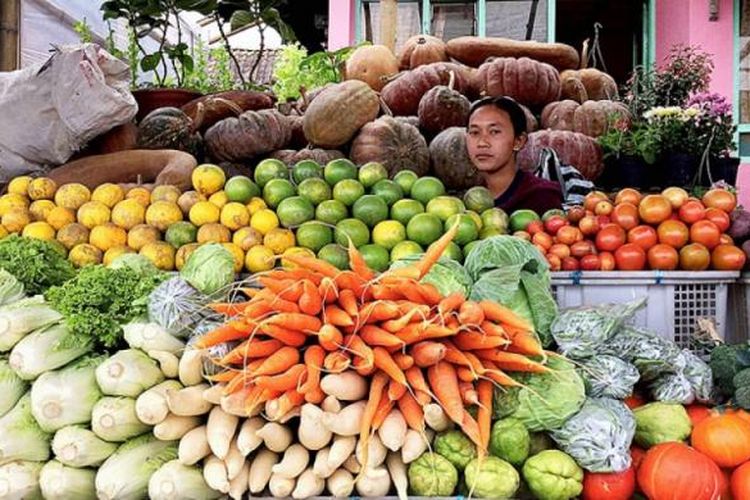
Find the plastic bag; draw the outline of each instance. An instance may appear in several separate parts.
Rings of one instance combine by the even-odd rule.
[[[206,306],[210,301],[206,296],[198,291],[180,277],[174,277],[162,283],[153,290],[149,298],[148,309],[149,320],[158,324],[166,329],[173,335],[185,338],[189,336],[193,327],[203,318],[203,311],[207,311]]]
[[[686,365],[683,374],[688,379],[695,394],[696,400],[702,403],[708,403],[713,400],[714,394],[713,374],[710,366],[696,355],[687,350],[683,350],[683,354],[686,360]]]
[[[664,375],[677,373],[684,368],[686,360],[681,355],[681,351],[673,341],[665,339],[645,329],[625,326],[605,345],[601,346],[598,353],[612,355],[629,362],[637,368],[643,381],[652,381]]]
[[[689,380],[681,373],[662,376],[650,385],[651,395],[655,401],[674,403],[686,405],[693,403],[695,400],[695,394]]]
[[[599,355],[583,362],[579,370],[586,385],[587,395],[591,397],[607,397],[615,399],[624,399],[632,394],[633,388],[640,378],[638,371],[635,366],[614,356],[606,355]]]

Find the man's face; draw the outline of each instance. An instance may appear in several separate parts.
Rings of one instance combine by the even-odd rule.
[[[476,168],[482,172],[493,172],[509,164],[512,159],[515,149],[520,149],[527,139],[525,134],[515,138],[514,130],[508,113],[492,105],[486,105],[476,110],[470,117],[467,135],[467,148],[469,156]]]

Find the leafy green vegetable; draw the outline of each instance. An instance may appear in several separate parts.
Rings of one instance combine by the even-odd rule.
[[[26,380],[32,380],[44,373],[61,367],[89,352],[91,347],[90,343],[80,343],[75,340],[75,335],[63,324],[56,324],[46,328],[35,331],[22,339],[12,350],[9,357],[9,362],[13,370],[22,378]]]
[[[135,409],[136,399],[125,397],[103,397],[93,407],[91,415],[91,427],[94,433],[102,439],[112,442],[123,442],[149,431],[151,427],[141,422],[138,418]]]
[[[434,285],[442,295],[446,296],[455,292],[460,292],[467,296],[470,294],[473,282],[471,277],[463,266],[458,262],[447,257],[441,257],[428,273],[422,280],[422,282]],[[423,257],[423,254],[417,254],[408,256],[395,262],[391,265],[391,269],[396,269],[401,268],[418,261]]]
[[[158,273],[158,270],[154,264],[146,257],[140,254],[123,254],[115,259],[110,265],[109,267],[113,269],[125,268],[129,268],[137,272],[142,276],[146,276]]]
[[[40,489],[39,480],[40,472],[44,464],[43,462],[25,461],[14,461],[0,466],[0,484],[2,487],[3,498],[13,499],[38,500],[43,498]]]
[[[181,277],[174,277],[160,284],[150,295],[148,309],[149,320],[158,324],[174,335],[181,337],[187,337],[198,322],[203,319],[203,313],[207,311],[207,305],[210,301],[206,296],[197,290]]]
[[[0,268],[0,305],[4,305],[13,303],[23,298],[24,296],[24,286],[16,277],[4,269]]]
[[[35,330],[49,325],[62,319],[61,314],[52,308],[41,295],[25,298],[10,304],[0,307],[0,353],[11,349],[28,334]]]
[[[0,419],[0,465],[14,460],[45,461],[50,458],[50,442],[52,435],[43,431],[34,418],[31,409],[31,398],[28,393],[17,402],[13,409]]]
[[[120,325],[146,313],[148,296],[156,286],[169,276],[165,273],[158,273],[145,276],[128,267],[113,269],[97,265],[84,267],[75,278],[60,286],[51,288],[46,295],[52,306],[63,314],[66,324],[75,334],[70,338],[79,345],[87,344],[110,349],[121,346],[123,332]]]
[[[67,259],[61,247],[53,243],[38,239],[24,237],[16,235],[11,235],[0,240],[0,268],[5,269],[18,279],[23,285],[27,294],[33,295],[45,292],[48,288],[61,284],[75,276],[75,269]]]
[[[212,489],[207,485],[202,473],[202,469],[198,466],[185,466],[177,460],[173,460],[161,466],[151,477],[149,481],[149,498],[156,500],[166,500],[172,498],[199,498],[207,500],[221,497],[221,493]]]
[[[52,443],[52,450],[57,460],[63,464],[72,467],[83,467],[98,466],[107,458],[115,452],[118,447],[117,443],[109,443],[100,438],[92,431],[81,426],[69,426],[56,431]]]
[[[62,464],[57,460],[53,460],[44,465],[41,471],[39,479],[39,484],[45,499],[54,500],[63,500],[75,498],[81,500],[92,500],[96,499],[95,482],[95,470],[84,468],[75,468],[66,466]]]
[[[112,396],[123,396],[135,398],[148,389],[164,380],[164,375],[156,362],[141,350],[135,349],[120,350],[100,364],[96,369],[95,376],[97,384],[105,395]]]
[[[624,399],[632,394],[634,386],[638,381],[640,376],[635,366],[617,357],[610,355],[599,355],[583,361],[579,370],[586,385],[587,394],[592,397],[610,397],[616,399]]]
[[[284,102],[300,98],[301,94],[300,89],[311,90],[323,86],[329,83],[336,83],[343,80],[340,69],[356,47],[346,47],[333,52],[327,52],[323,51],[308,55],[307,50],[298,44],[283,45],[280,55],[276,59],[273,70],[273,90],[279,101]]]
[[[466,486],[469,491],[471,497],[479,498],[506,499],[513,498],[520,485],[520,478],[518,473],[511,464],[499,458],[492,456],[481,458],[475,458],[466,466],[465,473]]]
[[[28,383],[19,377],[12,369],[8,362],[7,356],[0,356],[0,396],[0,418],[13,408],[18,401],[26,392],[28,388]]]
[[[230,252],[218,243],[203,244],[191,254],[181,271],[180,275],[184,280],[201,293],[208,295],[213,295],[225,290],[233,281],[235,277],[234,268],[234,260]]]

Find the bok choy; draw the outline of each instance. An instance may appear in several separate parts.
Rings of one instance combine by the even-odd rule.
[[[20,300],[0,308],[0,352],[10,351],[20,340],[33,331],[61,320],[62,316],[44,301],[44,297],[40,295]]]
[[[223,495],[207,485],[200,467],[195,467],[183,465],[176,459],[163,464],[151,477],[148,486],[148,495],[151,500],[169,500],[177,498],[186,499],[203,499],[207,500],[219,498]]]
[[[83,467],[98,466],[116,451],[118,445],[102,440],[92,431],[79,426],[69,426],[58,430],[55,434],[52,443],[52,450],[57,460],[63,464],[72,467]]]
[[[43,462],[20,461],[14,461],[0,466],[0,498],[10,500],[42,500],[42,496],[39,485],[39,480],[40,472],[44,464]]]
[[[4,269],[0,267],[0,305],[6,305],[18,301],[24,297],[24,285],[10,273]]]
[[[70,499],[83,500],[96,500],[95,479],[96,472],[92,469],[67,467],[54,459],[43,466],[41,470],[39,478],[39,484],[45,500],[66,500]]]
[[[118,352],[102,363],[96,370],[96,381],[104,394],[114,396],[123,396],[135,398],[146,390],[163,381],[164,376],[156,361],[143,352],[137,349],[126,349]]]
[[[18,401],[26,392],[28,388],[28,383],[22,379],[13,371],[8,362],[7,357],[0,356],[0,396],[0,418],[13,408]]]
[[[51,435],[42,430],[34,418],[31,409],[31,399],[29,394],[22,397],[10,412],[0,419],[0,464],[17,460],[36,461],[45,461],[49,459]]]
[[[134,321],[123,326],[124,336],[126,341],[131,348],[138,348],[147,351],[155,350],[160,351],[167,351],[178,356],[185,349],[185,343],[173,336],[162,326],[154,322]]]
[[[9,362],[12,368],[22,379],[31,380],[45,372],[57,369],[78,358],[89,351],[89,347],[81,344],[70,344],[72,333],[62,324],[57,324],[45,329],[36,331],[23,338],[12,350],[9,358]]]
[[[125,397],[104,397],[97,402],[92,411],[92,417],[91,428],[98,437],[111,442],[121,442],[150,430],[151,427],[141,422],[136,415],[134,399]]]

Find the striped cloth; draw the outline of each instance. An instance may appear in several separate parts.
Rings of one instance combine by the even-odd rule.
[[[552,148],[542,148],[535,172],[535,175],[544,179],[559,183],[561,188],[563,200],[563,208],[567,208],[578,205],[583,205],[584,199],[587,194],[594,190],[594,184],[588,180],[573,166],[561,164],[557,154]]]

